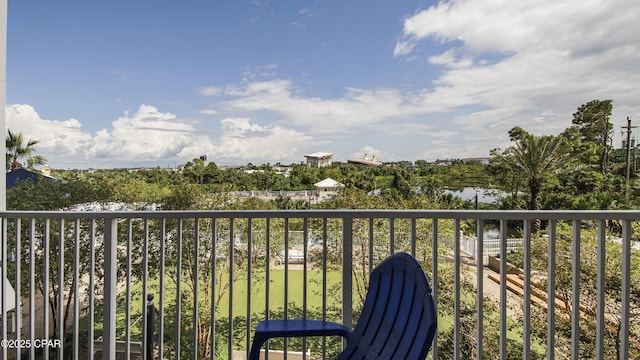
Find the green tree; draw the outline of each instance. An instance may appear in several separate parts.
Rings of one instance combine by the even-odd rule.
[[[164,210],[190,210],[197,209],[201,201],[202,201],[203,189],[193,184],[190,184],[185,181],[170,187],[170,193],[161,200],[161,205]]]
[[[51,337],[59,339],[66,338],[70,333],[74,298],[77,290],[80,297],[86,297],[89,290],[86,281],[80,280],[81,285],[77,286],[74,272],[77,268],[79,274],[87,274],[90,270],[92,248],[95,255],[94,261],[101,262],[103,251],[103,243],[95,241],[95,237],[90,235],[93,229],[94,236],[100,236],[102,227],[100,220],[70,220],[56,219],[43,221],[38,218],[31,223],[17,219],[8,223],[7,242],[8,251],[13,254],[19,252],[23,264],[20,268],[22,295],[26,297],[33,292],[43,297],[51,315],[52,329]],[[96,187],[77,181],[58,181],[44,178],[34,181],[23,181],[19,185],[7,190],[7,209],[12,210],[48,211],[68,208],[75,204],[104,200],[107,195],[102,187]],[[34,260],[33,267],[38,270],[33,273],[35,281],[32,287],[30,283],[30,267],[24,264],[32,255]],[[96,266],[96,288],[91,290],[99,293],[102,283],[102,270]],[[23,243],[18,248],[15,234],[18,228],[24,236],[22,241],[33,238],[33,242]],[[13,261],[8,265],[9,278],[13,278],[17,268],[17,262]],[[62,279],[62,286],[55,284],[46,285],[45,274],[50,279]],[[48,272],[42,271],[46,257],[49,262]],[[65,253],[62,264],[59,257],[50,255]],[[75,236],[76,227],[81,235]],[[61,334],[58,326],[63,323]],[[49,252],[45,252],[45,242]],[[62,303],[62,314],[59,310]],[[101,303],[97,300],[96,307]]]
[[[376,187],[375,178],[372,172],[364,171],[357,171],[359,172],[354,172],[345,178],[344,181],[345,186],[359,189],[363,191],[368,192],[373,191]]]
[[[190,179],[194,183],[199,184],[218,183],[222,178],[221,172],[217,166],[214,162],[210,162],[209,164],[205,165],[203,159],[196,158],[186,164],[185,164],[183,172],[184,176]]]
[[[310,204],[308,201],[301,199],[292,199],[286,196],[278,195],[273,201],[276,207],[281,210],[291,210],[310,209]]]
[[[37,145],[39,141],[31,139],[25,140],[23,133],[13,133],[9,128],[6,140],[6,170],[10,171],[15,169],[22,168],[32,169],[34,165],[41,165],[45,164],[46,160],[45,158],[39,155],[35,155],[35,145]]]
[[[519,127],[515,127],[509,131],[510,138],[515,144],[503,151],[492,150],[493,161],[498,167],[502,167],[512,172],[518,173],[525,179],[529,193],[529,210],[541,210],[540,193],[543,188],[544,183],[561,171],[571,158],[564,145],[565,139],[560,136],[537,136],[529,133]],[[540,230],[540,225],[537,221],[534,230]]]
[[[606,170],[608,161],[608,154],[610,150],[610,142],[613,125],[609,120],[612,110],[612,100],[593,100],[585,104],[581,105],[573,115],[572,123],[579,128],[583,141],[587,141],[595,143],[599,147],[600,157],[600,169],[603,174]]]
[[[412,175],[410,171],[406,168],[402,167],[394,168],[393,174],[393,178],[391,188],[398,192],[404,199],[409,198],[413,194],[412,183]]]
[[[59,181],[46,178],[41,178],[36,181],[22,181],[16,186],[7,190],[7,206],[8,210],[22,210],[53,211],[71,207],[72,205],[93,202],[101,202],[106,201],[111,195],[107,187],[71,179],[64,181]]]
[[[320,176],[319,169],[305,165],[293,165],[291,171],[289,179],[291,186],[291,190],[299,190],[312,189],[314,186],[314,184],[322,180]]]

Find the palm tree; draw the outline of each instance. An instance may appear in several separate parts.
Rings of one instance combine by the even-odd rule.
[[[6,140],[6,170],[9,171],[20,168],[26,168],[31,169],[36,165],[42,165],[46,163],[46,159],[39,155],[32,155],[36,152],[34,146],[39,143],[37,140],[29,139],[25,144],[25,139],[22,133],[13,133],[9,128]]]
[[[496,157],[496,161],[498,165],[518,174],[525,180],[530,194],[529,209],[534,210],[541,210],[542,206],[540,202],[539,196],[545,182],[548,178],[557,174],[560,170],[564,168],[570,157],[570,153],[564,148],[565,140],[562,136],[536,136],[529,133],[518,126],[509,131],[510,138],[515,144],[501,153],[494,151],[493,153]],[[534,222],[534,232],[540,229],[540,220]]]

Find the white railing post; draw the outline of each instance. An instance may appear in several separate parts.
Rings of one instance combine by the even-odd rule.
[[[476,270],[477,282],[476,286],[477,306],[476,305],[477,312],[476,347],[477,359],[483,359],[483,345],[484,341],[483,318],[484,288],[483,282],[484,264],[483,231],[484,223],[484,219],[477,219],[476,226]]]
[[[117,218],[105,218],[104,231],[104,294],[102,348],[103,359],[116,359],[116,306],[117,262]]]
[[[630,322],[629,320],[631,304],[630,299],[630,293],[631,277],[630,273],[631,265],[631,240],[632,230],[631,221],[625,220],[623,224],[622,235],[622,266],[621,283],[622,287],[621,296],[621,312],[620,341],[620,354],[622,354],[622,359],[629,359],[629,350]]]
[[[459,249],[461,249],[461,237],[462,235],[460,219],[456,219],[454,227],[454,289],[453,287],[454,294],[454,324],[458,324],[461,317],[461,310],[460,306],[461,302],[460,290],[461,278],[460,274],[461,264],[461,255]],[[460,336],[461,335],[460,326],[454,326],[453,349],[454,360],[457,360],[461,359],[461,354],[460,345],[461,341]],[[435,277],[432,281],[433,282],[439,281]]]
[[[606,248],[605,244],[606,240],[606,224],[604,220],[598,221],[597,236],[597,290],[596,321],[596,352],[595,354],[597,359],[603,359],[605,351],[605,325],[607,321],[605,315],[605,303],[606,299],[605,295],[606,285],[605,281],[606,277]]]
[[[353,312],[352,289],[352,259],[353,255],[352,251],[353,245],[353,219],[350,217],[343,217],[343,261],[342,284],[343,314],[343,325],[350,328],[353,328]]]
[[[555,310],[556,288],[556,224],[556,220],[549,221],[548,240],[548,250],[547,254],[548,262],[547,272],[548,276],[547,287],[547,292],[548,296],[547,303],[547,359],[553,360],[555,356]]]
[[[9,324],[7,320],[7,295],[8,283],[6,267],[7,259],[7,218],[1,218],[1,230],[2,242],[0,252],[0,279],[1,283],[0,296],[0,312],[1,324],[0,322],[1,330],[1,340],[7,340],[7,325]],[[0,355],[2,359],[7,359],[8,354],[7,350],[8,346],[2,346]]]
[[[437,314],[438,303],[439,289],[437,280],[439,276],[438,271],[438,231],[438,219],[433,219],[432,244],[432,275],[431,280],[432,294],[436,308],[436,312]],[[431,358],[435,360],[438,358],[438,337],[436,332],[432,342]]]

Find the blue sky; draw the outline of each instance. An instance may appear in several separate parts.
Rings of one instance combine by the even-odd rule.
[[[640,4],[635,0],[575,0],[553,1],[526,0],[374,1],[265,0],[245,1],[71,1],[8,0],[7,127],[40,141],[37,148],[53,168],[92,168],[142,166],[176,166],[202,154],[220,165],[300,162],[305,154],[320,151],[334,152],[337,161],[375,154],[380,161],[457,158],[488,156],[490,149],[509,146],[507,131],[517,125],[537,134],[557,134],[568,126],[577,107],[593,99],[614,100],[613,122],[619,130],[628,115],[640,121],[640,41]],[[616,129],[614,144],[620,144],[620,135]]]

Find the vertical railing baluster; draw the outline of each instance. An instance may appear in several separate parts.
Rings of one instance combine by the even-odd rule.
[[[308,234],[308,218],[305,217],[303,220],[303,282],[303,319],[307,319],[307,306],[308,284],[308,270],[307,266],[308,250],[308,243],[309,239]],[[303,360],[306,360],[306,355],[307,343],[306,338],[303,338],[303,344],[302,348],[303,356]]]
[[[268,217],[264,220],[266,221],[265,230],[266,252],[266,259],[265,263],[266,267],[265,276],[265,320],[269,320],[270,302],[270,276],[271,268],[270,270],[271,254],[271,234],[270,230],[271,224],[271,219],[272,218]],[[267,340],[264,347],[265,359],[268,359],[269,348],[269,344]]]
[[[554,220],[549,220],[548,240],[548,261],[547,304],[547,347],[546,358],[549,360],[553,360],[555,357],[555,311],[556,289],[555,283],[556,271],[556,226],[557,222]]]
[[[245,325],[246,333],[246,356],[248,356],[251,345],[251,336],[252,332],[251,327],[251,320],[252,278],[253,274],[252,273],[252,218],[248,218],[247,221],[247,293],[246,316],[246,327]]]
[[[631,306],[630,297],[631,277],[630,273],[631,267],[631,245],[632,225],[630,220],[626,220],[623,222],[622,235],[622,254],[621,307],[620,345],[620,353],[623,360],[627,360],[629,357],[629,351],[630,323],[629,319]]]
[[[390,219],[389,217],[389,254],[386,255],[394,254],[395,250],[395,218],[391,217]]]
[[[103,340],[102,347],[103,359],[116,359],[116,320],[117,272],[117,218],[105,218],[104,245],[104,296],[103,319]]]
[[[234,218],[230,218],[229,221],[229,284],[228,292],[229,294],[229,307],[228,311],[229,321],[228,348],[228,355],[231,359],[233,351],[233,312],[234,290],[234,234]]]
[[[79,286],[80,277],[79,272],[80,263],[79,265],[80,254],[81,228],[80,219],[76,219],[74,227],[75,236],[74,253],[74,269],[73,273],[74,289],[74,299],[73,332],[73,347],[72,354],[74,359],[79,359],[79,322],[80,318],[79,315],[80,309]]]
[[[454,324],[460,324],[461,312],[460,306],[461,306],[460,292],[461,282],[461,261],[460,250],[461,252],[460,244],[461,230],[460,219],[455,219],[454,226],[454,304]],[[460,326],[454,326],[454,335],[453,344],[454,360],[461,360],[461,355],[460,346],[461,342],[461,338]],[[433,279],[433,283],[439,279]]]
[[[349,328],[353,328],[353,303],[352,296],[353,286],[352,281],[353,271],[352,267],[353,253],[353,218],[346,216],[343,219],[342,238],[343,236],[343,258],[342,263],[343,267],[342,280],[342,291],[343,311],[342,315],[343,319],[343,325]],[[343,340],[343,345],[347,345],[346,344]]]
[[[21,265],[22,261],[21,256],[22,237],[21,228],[21,219],[17,218],[14,223],[16,235],[15,236],[15,295],[13,300],[15,305],[13,318],[15,319],[16,340],[21,341],[22,319],[21,276]],[[15,352],[16,359],[19,359],[21,350],[19,347],[16,347]],[[8,326],[7,322],[4,323]]]
[[[193,256],[194,254],[193,282],[193,313],[192,317],[193,325],[192,342],[193,340],[193,359],[196,360],[199,358],[199,349],[200,345],[198,337],[199,329],[198,313],[199,307],[198,308],[199,292],[199,277],[200,271],[199,260],[200,252],[199,254],[200,238],[200,219],[196,217],[194,220],[194,249]]]
[[[175,330],[176,334],[175,345],[175,353],[177,359],[181,357],[181,337],[182,323],[181,325],[182,298],[181,294],[182,290],[182,252],[183,230],[183,218],[178,219],[177,242],[177,252],[176,275],[176,315]]]
[[[2,220],[2,237],[0,261],[0,312],[1,320],[0,318],[1,333],[2,331],[1,338],[3,340],[7,339],[8,334],[7,329],[8,322],[7,319],[7,296],[5,293],[8,287],[4,282],[8,281],[7,274],[7,260],[8,232],[7,228],[8,224],[8,219],[3,217]],[[0,349],[3,360],[8,358],[8,346],[3,346]]]
[[[49,287],[50,277],[50,219],[46,218],[44,222],[44,234],[43,273],[43,339],[50,339],[49,331],[50,327],[50,314],[49,301],[50,291]],[[50,347],[44,347],[44,358],[48,360],[50,352]]]
[[[64,279],[64,270],[65,258],[64,254],[65,250],[65,223],[64,219],[59,219],[58,260],[58,313],[58,329],[57,327],[58,336],[61,341],[61,345],[58,349],[58,359],[64,359],[64,349],[66,341],[65,336],[65,324],[66,320],[65,318],[64,293],[65,286]]]
[[[412,256],[416,257],[417,229],[417,222],[416,218],[412,217],[411,220],[411,228],[410,241],[411,245],[410,252]]]
[[[216,353],[215,339],[216,331],[215,333],[216,307],[216,292],[217,260],[217,218],[211,218],[212,233],[212,237],[211,239],[212,243],[211,248],[212,254],[211,258],[212,264],[211,263],[212,268],[210,308],[210,326],[211,326],[209,339],[208,340],[210,343],[210,360],[214,360]]]
[[[283,306],[284,312],[284,319],[288,320],[289,316],[288,312],[289,296],[289,231],[289,219],[287,216],[284,220],[284,302]],[[286,337],[284,340],[284,359],[287,360],[288,350],[288,340]]]
[[[368,260],[369,258],[368,265],[368,271],[369,275],[373,270],[374,264],[374,254],[375,244],[374,223],[374,219],[370,217],[368,223],[369,221],[369,226],[368,230],[369,234],[369,250],[368,255],[369,253]]]
[[[303,318],[305,319],[307,318],[307,314],[308,298],[307,300],[308,292],[308,246],[309,238],[308,234],[309,230],[308,223],[308,218],[305,217],[303,220],[303,273]]]
[[[476,273],[477,289],[476,293],[477,301],[477,322],[476,345],[477,359],[483,359],[483,342],[484,337],[483,328],[483,319],[484,287],[483,282],[484,268],[483,233],[484,219],[477,219],[476,228]]]
[[[523,268],[524,272],[523,317],[523,360],[528,360],[531,347],[531,341],[530,337],[531,329],[531,256],[531,244],[532,224],[531,220],[525,220],[523,229],[524,233],[524,260]]]
[[[322,257],[322,320],[325,321],[327,320],[327,258],[328,253],[327,234],[327,218],[323,218],[322,225],[323,252]],[[326,337],[322,337],[322,354],[323,360],[326,360]],[[370,256],[370,263],[372,260]]]
[[[501,218],[500,223],[500,301],[500,360],[507,360],[507,317],[508,319],[507,310],[507,294],[506,290],[507,278],[507,221]]]
[[[125,303],[126,309],[131,309],[131,265],[132,243],[132,219],[128,217],[127,222],[126,254],[125,295]],[[131,311],[125,311],[125,359],[130,360],[130,352],[131,318]],[[145,288],[143,291],[143,296],[142,300],[143,304],[143,309],[145,309],[145,305],[146,293],[144,293]],[[143,334],[146,327],[146,317],[143,317]]]
[[[289,218],[285,218],[284,221],[284,276],[284,302],[283,306],[284,310],[284,319],[287,320],[288,318],[289,288],[289,245]],[[285,338],[285,354],[286,352],[286,346],[287,342]]]
[[[95,310],[95,260],[96,235],[96,223],[95,219],[91,219],[90,224],[90,253],[89,276],[89,306],[88,310],[89,312],[88,347],[89,349],[88,354],[93,358],[94,356],[94,338],[95,316],[94,312]]]
[[[143,339],[142,343],[143,345],[142,350],[143,354],[143,358],[147,360],[153,360],[153,355],[154,351],[153,346],[153,334],[155,323],[154,317],[155,313],[155,306],[153,302],[154,297],[154,293],[148,293],[146,299],[146,303],[142,306],[145,310],[143,315],[144,319]]]
[[[165,287],[165,279],[166,243],[167,239],[166,232],[166,219],[162,218],[160,221],[160,251],[159,280],[159,301],[158,305],[159,309],[158,334],[158,359],[164,359],[164,338],[165,322],[164,315],[165,293],[164,289]]]
[[[574,220],[573,222],[572,241],[572,306],[572,319],[571,342],[571,358],[575,360],[580,358],[579,350],[580,334],[580,254],[580,249],[581,245],[580,232],[581,220]]]
[[[432,293],[437,314],[438,301],[439,293],[439,288],[437,280],[438,278],[438,231],[439,233],[438,224],[438,219],[434,217],[433,221],[432,244],[432,275],[431,279]],[[436,331],[432,343],[432,348],[431,353],[434,360],[438,358],[438,346],[437,344],[438,336]]]
[[[29,337],[32,342],[36,337],[35,326],[36,328],[35,316],[31,315],[36,312],[35,303],[36,284],[35,275],[36,270],[35,266],[36,258],[35,259],[36,229],[36,218],[31,218],[29,226],[29,315]],[[29,347],[29,359],[35,359],[35,347]],[[89,324],[93,324],[92,320]]]
[[[596,358],[600,360],[604,358],[604,348],[605,326],[606,319],[605,316],[605,299],[606,289],[605,285],[606,273],[606,249],[605,245],[606,235],[606,225],[604,220],[600,220],[598,223],[597,232],[598,232],[597,239],[597,283],[596,287],[597,291],[596,326]]]
[[[144,232],[143,237],[143,264],[142,278],[143,285],[142,300],[142,309],[146,309],[143,311],[142,324],[142,337],[144,346],[143,347],[143,356],[144,360],[152,360],[146,349],[150,347],[153,348],[153,343],[149,344],[149,339],[152,339],[153,335],[153,326],[149,326],[148,320],[153,318],[153,314],[148,314],[149,309],[147,301],[150,293],[149,290],[149,221],[146,217],[143,221]],[[132,254],[130,249],[128,253],[128,258],[131,259]],[[149,330],[151,330],[151,334],[148,334]],[[151,301],[152,307],[153,310],[153,304]],[[128,275],[130,278],[130,271]],[[154,295],[150,296],[154,298]]]

